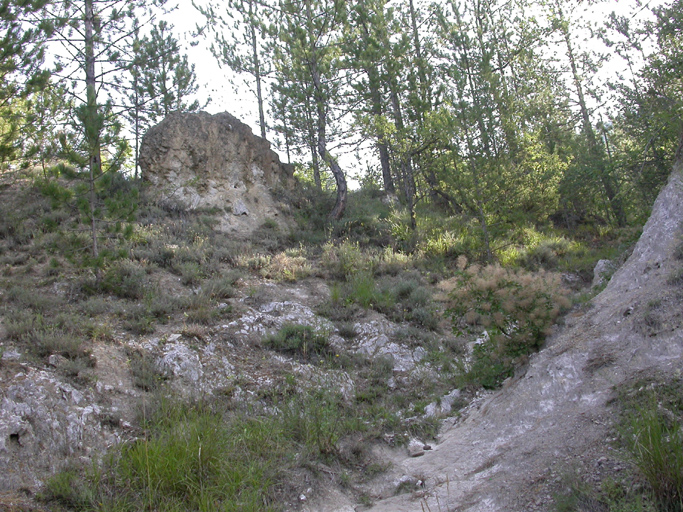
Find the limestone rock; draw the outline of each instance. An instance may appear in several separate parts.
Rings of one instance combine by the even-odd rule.
[[[268,219],[273,220],[283,227],[288,224],[287,215],[289,208],[286,198],[295,187],[291,166],[282,164],[267,140],[254,135],[249,127],[227,112],[214,115],[199,111],[199,113],[173,113],[145,134],[140,149],[140,162],[143,180],[151,185],[151,195],[160,201],[176,201],[188,209],[208,208],[218,212],[221,230],[235,235],[248,236]]]
[[[416,439],[411,439],[408,445],[408,453],[410,457],[419,457],[425,454],[425,444],[420,441]]]
[[[22,489],[38,489],[45,476],[56,472],[70,459],[88,460],[98,449],[120,442],[121,438],[114,430],[103,428],[101,419],[107,412],[97,404],[91,391],[82,392],[47,371],[26,368],[12,377],[9,382],[0,382],[3,386],[3,395],[0,401],[0,466],[2,473],[0,480],[0,493]]]
[[[615,268],[614,263],[609,260],[603,260],[598,261],[594,269],[594,276],[592,284],[592,287],[596,287],[602,285],[605,281],[609,279],[610,275],[614,272]]]

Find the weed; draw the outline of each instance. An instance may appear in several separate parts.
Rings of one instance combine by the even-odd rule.
[[[46,357],[53,354],[57,354],[73,360],[87,355],[83,348],[84,339],[78,336],[54,327],[46,328],[48,329],[35,331],[23,339],[28,343],[34,353],[40,357]]]
[[[344,339],[351,340],[357,337],[358,333],[355,328],[355,324],[350,322],[340,322],[337,326],[339,335],[343,337]]]
[[[173,265],[173,270],[181,276],[181,283],[186,286],[195,286],[199,284],[203,276],[202,269],[198,263],[194,261],[184,261]]]
[[[142,390],[150,392],[156,390],[163,381],[168,377],[158,366],[150,355],[134,350],[127,350],[127,354],[129,359],[129,366],[134,385]]]
[[[683,286],[683,268],[675,271],[671,274],[667,280],[668,284],[676,286]]]
[[[234,286],[239,278],[239,274],[234,273],[205,281],[202,285],[202,294],[209,298],[218,299],[227,299],[235,296],[235,291]]]
[[[323,246],[323,253],[321,259],[321,264],[333,278],[345,280],[354,276],[363,271],[371,271],[371,264],[361,250],[358,244],[347,241],[344,241],[339,244],[328,243]]]
[[[132,299],[139,299],[143,297],[148,287],[147,271],[138,263],[128,260],[124,260],[113,263],[105,272],[100,287],[102,291],[111,293],[121,298]]]
[[[294,282],[309,276],[312,272],[311,266],[306,257],[299,255],[296,256],[287,254],[286,252],[282,252],[273,256],[266,267],[261,270],[261,274],[265,277],[279,281]]]
[[[94,500],[92,491],[83,480],[79,474],[78,470],[70,468],[59,472],[47,480],[44,492],[41,497],[46,501],[55,502],[70,509],[77,510],[86,510]]]
[[[153,319],[146,307],[139,305],[130,308],[126,315],[126,318],[123,323],[124,328],[134,334],[141,335],[153,333],[155,329]]]

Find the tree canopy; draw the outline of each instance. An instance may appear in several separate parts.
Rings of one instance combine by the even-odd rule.
[[[605,2],[570,4],[556,0],[533,2],[526,0],[364,0],[352,3],[333,0],[237,0],[224,3],[196,0],[195,7],[204,19],[199,32],[210,39],[213,57],[252,89],[259,116],[259,131],[298,165],[300,177],[318,191],[337,195],[329,219],[343,219],[350,177],[397,198],[407,231],[416,230],[425,207],[460,219],[462,228],[479,240],[482,257],[490,259],[526,225],[575,229],[585,223],[624,226],[641,222],[667,175],[682,138],[681,98],[683,11],[680,0],[647,4],[611,14]],[[207,99],[196,83],[195,65],[182,51],[163,2],[115,1],[6,0],[0,3],[0,20],[6,36],[0,41],[0,155],[4,167],[40,165],[66,157],[94,182],[101,173],[127,171],[136,176],[138,139],[147,127],[172,111],[201,109]],[[588,7],[608,14],[596,21],[583,13]],[[95,219],[99,210],[93,198],[89,217]],[[605,74],[605,65],[618,71]]]

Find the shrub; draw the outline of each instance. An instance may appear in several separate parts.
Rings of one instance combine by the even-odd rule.
[[[145,391],[154,391],[167,377],[165,373],[160,369],[151,356],[135,350],[127,350],[132,379],[135,386]]]
[[[501,373],[497,378],[486,377],[487,387],[495,386],[511,372],[512,368],[528,354],[540,347],[560,312],[570,304],[565,291],[560,287],[560,276],[543,272],[533,274],[522,270],[512,271],[496,265],[484,267],[477,265],[466,268],[466,261],[462,258],[460,265],[462,269],[457,275],[457,286],[451,293],[452,306],[449,310],[456,333],[485,331],[486,335],[475,348],[473,370],[482,367],[495,368],[495,373]]]
[[[321,260],[322,266],[329,273],[331,277],[344,280],[362,271],[371,270],[368,259],[360,249],[359,244],[346,241],[337,245],[330,243],[325,244]]]
[[[313,356],[324,356],[334,353],[326,336],[315,332],[313,327],[295,324],[285,324],[276,334],[266,339],[265,344],[266,346],[275,350],[301,356],[305,359],[309,359]]]
[[[288,252],[282,252],[273,256],[266,267],[261,270],[261,274],[265,277],[281,281],[294,282],[298,280],[309,276],[312,272],[310,264],[304,255],[300,255],[288,254]]]
[[[202,277],[202,268],[198,263],[191,261],[186,261],[173,266],[174,271],[181,276],[181,283],[186,286],[197,286],[201,281]]]
[[[569,241],[563,237],[554,237],[552,238],[544,239],[524,251],[521,260],[522,265],[530,269],[537,269],[541,268],[548,269],[553,269],[557,267],[560,260],[578,245]]]
[[[30,345],[32,351],[37,355],[41,357],[46,357],[53,354],[58,354],[72,360],[87,356],[83,347],[84,339],[78,336],[53,327],[47,328],[49,329],[36,331],[29,335],[25,339]]]
[[[105,272],[100,286],[101,290],[116,295],[117,297],[129,299],[139,299],[143,297],[148,286],[148,278],[145,269],[138,263],[128,260],[123,260],[115,263],[108,268]]]
[[[239,274],[232,274],[222,277],[205,281],[202,285],[202,294],[207,297],[215,299],[225,299],[235,297],[235,292],[234,285],[239,278]]]

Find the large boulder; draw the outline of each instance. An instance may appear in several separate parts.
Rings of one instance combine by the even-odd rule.
[[[254,135],[249,127],[227,112],[212,115],[205,112],[194,113],[173,113],[148,131],[143,138],[140,150],[140,164],[143,180],[149,183],[152,196],[160,201],[175,201],[187,209],[210,209],[219,214],[221,230],[232,234],[248,236],[269,218],[282,226],[288,225],[288,195],[296,187],[291,166],[282,164],[267,140]]]

